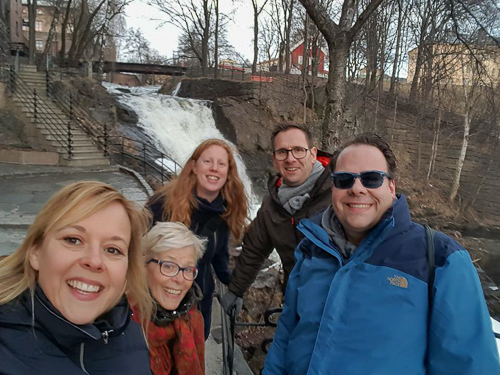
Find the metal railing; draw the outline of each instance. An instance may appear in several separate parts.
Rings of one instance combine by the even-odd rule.
[[[47,69],[45,76],[45,82],[47,97],[55,101],[62,110],[68,115],[72,115],[74,120],[88,135],[96,146],[102,150],[104,156],[108,156],[108,131],[106,123],[102,124],[91,115],[86,109],[79,105],[71,91],[68,93],[63,90],[54,90],[54,84],[57,80],[55,75],[48,70]]]
[[[132,138],[121,136],[110,136],[108,140],[109,144],[108,153],[111,159],[115,162],[131,168],[137,172],[141,173],[146,179],[151,178],[162,185],[180,172],[181,168],[174,160],[148,143]]]
[[[67,117],[60,114],[53,109],[51,105],[42,99],[37,92],[36,88],[32,88],[23,80],[18,75],[14,66],[4,67],[3,65],[1,77],[6,80],[8,92],[14,97],[18,98],[33,117],[34,123],[42,125],[52,138],[52,141],[56,143],[58,147],[63,149],[70,161],[73,157],[73,137],[75,128],[73,124],[74,115],[70,111]]]

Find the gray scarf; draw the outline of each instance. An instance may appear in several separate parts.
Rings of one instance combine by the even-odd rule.
[[[297,211],[301,209],[305,201],[310,197],[309,193],[313,188],[317,180],[324,170],[323,166],[320,162],[316,161],[313,166],[311,173],[305,182],[298,186],[288,186],[284,181],[278,190],[278,198],[286,211],[293,215]]]
[[[341,225],[339,221],[336,217],[333,210],[332,206],[329,206],[324,212],[322,216],[321,223],[322,228],[328,233],[330,239],[338,248],[344,260],[349,259],[355,250],[356,246],[348,241],[346,238]]]

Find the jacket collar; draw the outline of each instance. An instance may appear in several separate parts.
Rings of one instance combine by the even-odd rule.
[[[83,342],[91,340],[99,340],[103,339],[106,341],[108,337],[118,336],[124,331],[130,322],[131,312],[127,301],[124,296],[119,303],[113,309],[99,317],[93,324],[77,325],[67,320],[52,304],[47,298],[41,288],[37,286],[32,300],[30,291],[28,289],[21,297],[21,301],[30,314],[34,314],[34,321],[36,326],[42,328],[52,336],[55,341],[62,346],[70,348],[75,345],[79,345]]]
[[[406,230],[411,224],[411,218],[408,207],[406,197],[398,194],[392,206],[383,216],[379,224],[371,230],[367,237],[362,242],[355,251],[352,258],[361,256],[364,259],[370,256],[376,246],[384,240],[392,237]],[[328,234],[321,226],[322,213],[318,213],[309,219],[305,219],[300,222],[298,229],[311,241],[320,248],[341,259],[331,242]],[[370,249],[369,253],[364,249]]]
[[[157,301],[155,301],[156,307],[156,312],[153,317],[153,323],[158,326],[162,327],[166,326],[175,319],[188,313],[192,308],[195,305],[201,300],[203,299],[203,294],[200,287],[195,281],[192,286],[176,310],[167,310],[162,307]]]
[[[330,173],[329,169],[325,167],[324,171],[321,174],[317,180],[313,188],[309,194],[311,199],[319,195],[325,191],[330,189],[332,185],[325,183],[330,177]],[[278,196],[278,189],[282,182],[282,178],[280,174],[275,175],[270,177],[268,181],[268,190],[270,195],[275,202],[281,206],[281,203]]]

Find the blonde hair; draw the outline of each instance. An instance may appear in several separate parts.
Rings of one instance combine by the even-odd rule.
[[[90,216],[112,203],[117,202],[123,206],[131,223],[131,236],[128,254],[128,267],[126,277],[127,287],[126,294],[131,304],[144,319],[142,323],[146,323],[153,311],[153,302],[148,290],[141,250],[141,243],[142,235],[146,232],[149,216],[146,211],[137,209],[134,203],[128,200],[112,186],[104,183],[93,181],[83,181],[66,186],[52,196],[39,213],[30,227],[23,243],[17,250],[6,258],[0,261],[0,306],[10,302],[29,289],[33,295],[36,283],[37,272],[31,267],[30,254],[35,247],[42,244],[46,233],[55,228],[73,224]],[[142,326],[147,327],[147,323]]]
[[[207,239],[203,239],[197,236],[183,224],[179,222],[158,222],[144,237],[144,243],[143,248],[146,259],[154,254],[162,253],[171,249],[178,249],[191,246],[195,249],[195,261],[197,262],[203,255],[206,249]]]
[[[165,202],[163,208],[163,220],[168,221],[176,221],[181,222],[189,227],[191,224],[191,215],[193,210],[197,208],[197,202],[193,194],[197,181],[196,176],[193,170],[193,164],[200,158],[202,153],[211,146],[218,146],[222,148],[227,152],[228,158],[228,170],[227,179],[221,191],[222,195],[226,202],[226,211],[222,214],[222,218],[226,221],[233,236],[235,241],[240,240],[245,228],[245,224],[248,213],[248,204],[242,181],[239,177],[236,164],[231,147],[225,141],[218,139],[208,139],[200,144],[193,153],[182,170],[179,176],[160,189],[152,203],[156,200],[163,198]]]

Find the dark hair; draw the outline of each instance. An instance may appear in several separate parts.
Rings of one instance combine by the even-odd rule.
[[[292,123],[278,123],[274,128],[270,139],[271,143],[272,150],[274,151],[274,143],[277,136],[280,132],[283,132],[292,129],[297,129],[303,132],[305,135],[308,146],[310,148],[312,147],[311,134],[309,130],[306,126],[298,124]]]
[[[389,145],[383,138],[378,135],[374,133],[362,133],[347,141],[338,148],[334,153],[331,160],[330,164],[330,168],[331,172],[335,171],[337,161],[341,153],[349,146],[361,144],[367,145],[375,147],[382,152],[387,163],[388,167],[388,171],[391,178],[394,178],[396,173],[397,167],[397,161],[395,156]]]

